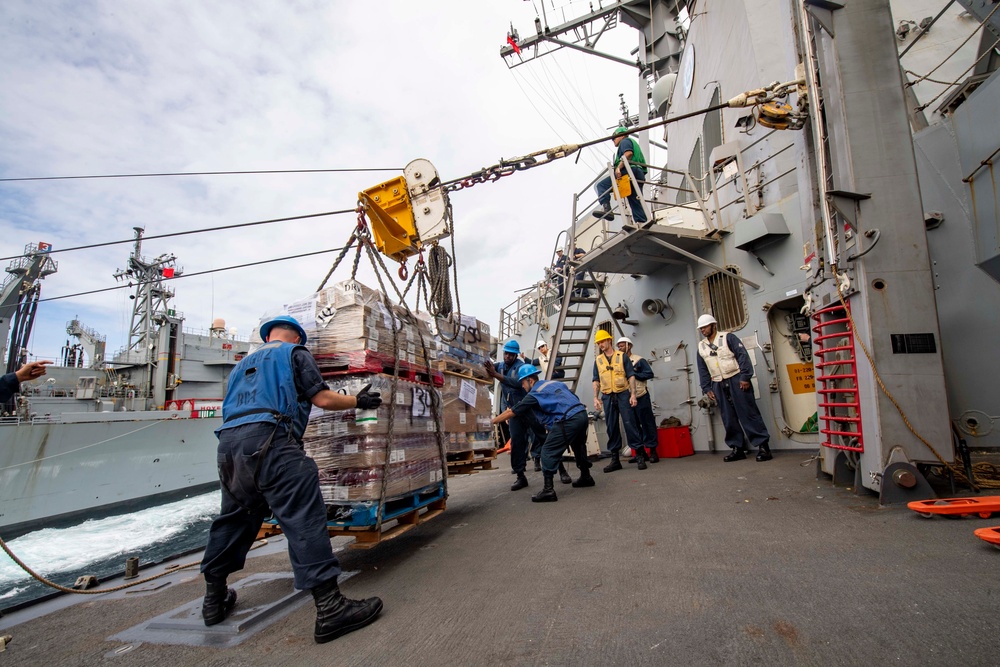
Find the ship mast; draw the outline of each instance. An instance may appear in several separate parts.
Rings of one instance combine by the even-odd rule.
[[[173,384],[173,349],[171,344],[178,328],[177,315],[168,305],[175,292],[165,285],[165,280],[180,276],[183,271],[175,266],[176,257],[172,254],[163,254],[150,261],[142,257],[141,246],[144,228],[135,226],[135,244],[126,268],[117,270],[114,277],[136,287],[132,296],[133,308],[128,344],[121,357],[134,365],[145,365],[146,373],[143,382],[157,403],[162,405]],[[165,332],[168,339],[162,340]],[[169,322],[169,328],[162,327]],[[160,364],[161,359],[167,363]]]

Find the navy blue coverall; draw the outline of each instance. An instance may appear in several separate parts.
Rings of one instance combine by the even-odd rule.
[[[564,383],[553,381],[539,381],[534,384],[530,392],[512,409],[516,417],[526,417],[531,415],[548,430],[541,448],[542,469],[545,474],[555,475],[567,446],[573,452],[577,468],[582,471],[589,469],[593,464],[587,459],[586,444],[588,418],[586,408]]]
[[[320,490],[318,469],[314,461],[304,453],[300,433],[293,433],[294,424],[287,425],[270,422],[254,422],[218,430],[218,463],[223,486],[221,512],[212,524],[201,568],[207,580],[224,581],[228,575],[243,568],[246,557],[265,518],[273,512],[287,539],[295,586],[298,590],[310,590],[338,576],[341,572],[339,561],[333,553],[327,528],[327,512]],[[311,398],[326,387],[315,361],[306,348],[297,345],[291,356],[291,370],[299,399],[299,409],[308,413]],[[230,379],[230,393],[237,389],[238,378],[233,378],[241,368],[238,364]],[[262,448],[271,437],[273,441],[262,459],[260,454]],[[259,471],[255,484],[254,475],[259,464]]]
[[[650,396],[648,392],[637,398],[637,404],[634,409],[636,418],[637,426],[641,436],[639,441],[640,445],[648,449],[655,449],[658,445],[656,421],[653,412]],[[645,359],[640,357],[638,362],[633,367],[636,381],[647,381],[653,379],[654,375],[650,365]]]
[[[515,416],[508,421],[509,426],[511,446],[511,468],[516,473],[525,473],[528,454],[530,422],[527,417]],[[517,358],[508,370],[505,362],[498,362],[495,366],[496,370],[503,377],[499,381],[501,385],[501,411],[507,408],[514,408],[524,397],[526,393],[517,378],[518,370],[524,363],[521,359]]]
[[[634,410],[630,404],[630,391],[626,389],[617,393],[601,394],[608,439],[607,449],[612,453],[619,453],[622,447],[619,419],[624,425],[627,443],[630,447],[634,444],[638,447],[641,438],[635,422],[635,415]],[[621,355],[626,379],[634,376],[634,371],[631,361],[627,355]],[[600,382],[598,367],[595,360],[593,371],[593,382]]]
[[[15,372],[0,375],[0,404],[5,403],[14,395],[19,391],[19,380],[18,380]]]
[[[740,388],[740,381],[749,382],[753,375],[753,367],[746,349],[738,337],[732,333],[726,333],[726,344],[736,358],[740,370],[738,374],[718,382],[713,381],[703,358],[697,354],[697,362],[702,393],[706,395],[710,389],[714,392],[725,429],[725,444],[734,450],[744,448],[745,437],[756,448],[769,443],[769,434],[756,402],[753,391],[745,391]]]

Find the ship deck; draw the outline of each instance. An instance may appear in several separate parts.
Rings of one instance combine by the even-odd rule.
[[[374,625],[322,646],[312,642],[313,608],[308,594],[293,595],[284,609],[253,624],[252,611],[292,592],[283,537],[253,552],[244,572],[231,579],[242,595],[229,628],[210,635],[199,622],[151,629],[149,619],[179,618],[199,606],[204,584],[192,570],[176,572],[135,592],[63,597],[0,617],[0,633],[14,637],[2,659],[18,665],[312,665],[856,665],[861,664],[996,665],[996,620],[1000,611],[999,550],[973,537],[973,529],[1000,523],[1000,519],[924,519],[902,507],[880,508],[876,499],[817,479],[811,453],[783,451],[770,463],[722,462],[721,455],[704,453],[605,475],[596,469],[597,487],[577,490],[557,483],[558,503],[532,504],[529,495],[541,487],[541,474],[528,472],[530,488],[511,493],[508,459],[501,456],[499,469],[451,479],[448,509],[439,517],[373,549],[341,552],[345,573],[355,573],[342,586],[349,597],[380,595],[386,603],[382,616]]]

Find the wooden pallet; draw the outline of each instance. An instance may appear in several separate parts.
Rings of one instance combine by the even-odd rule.
[[[482,470],[489,470],[493,469],[493,461],[496,459],[497,449],[478,449],[459,452],[451,452],[447,454],[447,463],[449,476],[464,474],[474,474]]]
[[[446,498],[441,498],[425,506],[411,511],[399,516],[383,525],[380,530],[374,527],[358,528],[352,527],[344,528],[328,527],[328,531],[331,537],[340,536],[354,537],[356,541],[350,544],[350,548],[359,549],[369,549],[383,542],[394,538],[430,520],[444,512],[446,508]],[[386,527],[394,521],[396,524]]]
[[[332,537],[342,536],[355,538],[354,542],[348,545],[352,549],[369,549],[381,543],[394,538],[434,518],[444,512],[446,508],[446,498],[440,498],[426,505],[412,510],[388,520],[378,530],[375,526],[357,527],[340,527],[328,525],[328,534]],[[282,534],[281,528],[276,524],[265,522],[262,526],[257,536],[258,540]]]

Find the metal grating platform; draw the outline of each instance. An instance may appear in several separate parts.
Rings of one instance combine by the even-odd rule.
[[[721,243],[719,239],[706,236],[704,232],[669,227],[657,224],[648,224],[640,228],[628,231],[621,231],[584,256],[579,268],[598,273],[648,275],[662,269],[665,263],[688,263],[692,261],[705,261],[700,259],[694,260],[690,257],[706,247]]]

